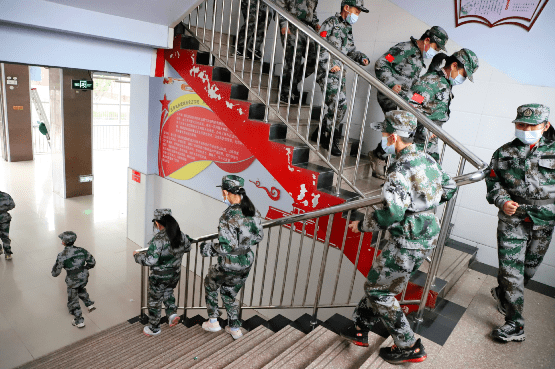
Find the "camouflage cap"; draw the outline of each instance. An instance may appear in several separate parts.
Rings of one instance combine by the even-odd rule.
[[[477,57],[475,53],[469,49],[463,48],[452,55],[457,58],[457,60],[463,64],[469,80],[473,83],[473,75],[477,70],[479,66],[479,62]]]
[[[526,104],[518,107],[517,110],[517,115],[516,119],[511,122],[516,123],[524,123],[532,125],[536,125],[544,123],[548,121],[550,110],[550,108],[544,105],[540,104]]]
[[[165,215],[171,215],[171,209],[167,209],[167,208],[165,209],[155,209],[154,213],[154,217],[153,221],[155,220],[159,220]]]
[[[229,191],[233,193],[238,191],[238,190],[244,186],[244,179],[241,177],[234,175],[227,175],[222,178],[222,185],[216,187],[221,187],[223,191],[224,190]]]
[[[407,138],[413,137],[416,131],[417,125],[417,119],[412,113],[400,110],[396,110],[385,113],[385,119],[383,122],[371,123],[370,127],[375,130],[376,130],[388,133],[396,134],[399,136]]]
[[[66,244],[69,245],[73,244],[76,240],[77,236],[73,231],[66,231],[62,233],[57,236]]]
[[[362,0],[342,0],[341,4],[341,8],[342,8],[346,5],[353,6],[359,9],[361,12],[368,13],[369,11],[368,9],[364,7],[364,1]]]
[[[427,31],[430,36],[431,40],[437,44],[440,48],[441,49],[447,52],[445,45],[448,40],[448,36],[446,31],[442,28],[438,26],[434,26]]]

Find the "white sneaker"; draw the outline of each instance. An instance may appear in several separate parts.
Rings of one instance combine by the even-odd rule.
[[[168,320],[169,322],[169,327],[173,327],[179,324],[181,317],[176,314],[172,314],[172,316],[171,314]]]
[[[78,327],[78,328],[82,328],[86,326],[85,325],[84,321],[80,323],[77,323],[75,318],[74,320],[73,318],[72,325]]]
[[[143,333],[148,336],[156,336],[160,334],[161,333],[161,329],[160,329],[157,331],[156,332],[152,331],[150,326],[145,326],[143,330]]]
[[[230,334],[233,338],[235,341],[243,336],[243,334],[240,327],[238,330],[236,330],[232,331],[230,327],[228,326],[226,326],[225,331]]]
[[[12,254],[6,254],[5,257],[6,260],[12,260]]]
[[[221,326],[220,326],[218,321],[217,321],[214,323],[210,323],[209,319],[202,324],[202,328],[206,331],[213,332],[217,332],[221,330]]]
[[[87,307],[89,312],[91,312],[97,309],[96,308],[94,305],[91,305]]]

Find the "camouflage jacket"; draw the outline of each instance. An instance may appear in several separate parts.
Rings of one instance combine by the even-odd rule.
[[[277,3],[281,6],[288,12],[304,23],[314,28],[319,22],[316,9],[318,4],[318,0],[278,0]],[[279,21],[280,28],[284,28],[287,24],[287,20],[280,16]],[[288,29],[293,29],[291,24]],[[263,4],[262,0],[260,4]]]
[[[404,91],[408,91],[419,76],[424,66],[424,59],[422,53],[418,47],[415,39],[411,37],[411,41],[398,43],[390,49],[376,61],[375,66],[376,77],[390,88],[396,85],[401,85]]]
[[[203,256],[218,256],[218,263],[221,268],[229,270],[242,270],[251,266],[253,258],[253,254],[251,247],[256,245],[261,242],[264,236],[262,225],[262,219],[260,214],[257,210],[255,216],[251,217],[246,217],[242,214],[241,205],[237,204],[228,207],[220,217],[218,229],[219,236],[218,243],[213,242],[209,242],[201,244],[201,252]]]
[[[53,277],[57,277],[61,273],[62,269],[65,269],[67,273],[65,281],[68,286],[74,288],[84,284],[88,281],[89,274],[88,269],[94,268],[96,262],[92,254],[91,254],[85,249],[75,246],[65,246],[64,250],[57,255],[57,258],[51,272]]]
[[[180,274],[183,255],[191,250],[191,244],[190,239],[186,234],[182,233],[182,242],[177,250],[173,250],[169,239],[165,230],[161,230],[150,240],[148,251],[145,253],[139,253],[134,256],[137,263],[145,266],[149,266],[153,275],[154,275],[161,279],[170,279]]]
[[[340,13],[336,13],[336,15],[328,18],[323,23],[320,30],[320,36],[333,45],[343,53],[361,65],[364,58],[370,60],[364,53],[357,51],[354,42],[352,31],[352,26],[345,20],[341,17]],[[318,73],[320,78],[322,78],[321,74],[325,73],[325,69],[330,55],[325,49],[321,48],[319,63],[319,69]],[[342,64],[339,60],[332,57],[330,62],[329,69],[333,68],[335,66],[341,67]],[[345,77],[345,71],[343,75]]]
[[[396,238],[403,248],[414,249],[427,249],[435,247],[434,238],[439,234],[440,228],[439,220],[433,212],[413,214],[433,209],[442,203],[452,198],[456,192],[456,184],[431,156],[417,149],[415,145],[409,145],[398,154],[396,160],[388,170],[382,194],[384,200],[383,208],[375,211],[359,224],[359,230],[366,232],[388,229],[392,236]]]
[[[506,201],[512,200],[519,203],[517,196],[526,199],[555,199],[555,142],[542,138],[532,149],[527,145],[516,139],[502,146],[494,152],[489,168],[489,172],[486,177],[487,193],[486,198],[489,203],[497,206],[500,210],[498,215],[500,219],[510,224],[517,224],[529,217],[535,226],[555,226],[555,204],[535,205],[521,204],[514,215],[508,216],[502,210]]]
[[[12,198],[8,193],[2,192],[0,190],[0,223],[3,222],[9,222],[11,219],[11,215],[7,212],[15,208],[15,203]]]
[[[408,92],[401,92],[401,95],[420,111],[437,124],[441,125],[449,120],[450,111],[449,108],[451,101],[454,97],[452,93],[452,85],[447,79],[443,70],[439,70],[424,74],[413,84]],[[424,99],[418,103],[419,96]]]

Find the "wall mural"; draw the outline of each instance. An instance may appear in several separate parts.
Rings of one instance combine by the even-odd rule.
[[[486,25],[491,28],[496,26],[510,24],[519,26],[529,31],[532,27],[549,0],[455,0],[456,27],[469,23],[480,23]]]

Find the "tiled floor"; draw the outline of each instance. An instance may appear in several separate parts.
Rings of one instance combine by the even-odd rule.
[[[12,263],[0,258],[0,369],[11,368],[138,315],[139,309],[139,285],[140,269],[134,262],[130,252],[138,247],[126,238],[126,180],[127,154],[123,151],[100,151],[95,153],[95,196],[64,200],[52,194],[50,164],[47,156],[39,156],[34,162],[18,163],[6,163],[0,160],[0,190],[8,192],[14,197],[17,207],[12,212],[13,217],[11,234],[14,256]],[[488,338],[492,328],[502,323],[502,317],[496,310],[489,291],[496,283],[495,278],[474,270],[467,270],[445,299],[457,304],[459,310],[466,310],[443,346],[427,338],[422,339],[429,356],[425,363],[411,364],[419,368],[555,368],[555,299],[527,289],[525,295],[526,341],[522,343],[499,344]],[[80,330],[73,327],[66,306],[66,292],[63,274],[55,279],[49,274],[56,255],[62,248],[56,235],[66,230],[74,230],[78,235],[77,244],[88,249],[97,258],[97,267],[92,270],[88,290],[98,309],[92,313],[84,312],[86,327]],[[385,362],[381,367],[389,367]]]

